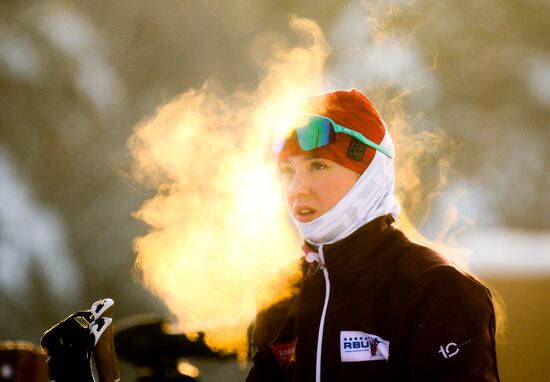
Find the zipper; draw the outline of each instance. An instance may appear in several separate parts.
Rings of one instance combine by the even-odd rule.
[[[325,299],[322,313],[320,323],[318,337],[316,359],[316,382],[321,382],[321,366],[322,344],[323,339],[324,327],[326,315],[329,300],[330,290],[330,282],[327,267],[326,269],[323,251],[323,247],[321,244],[318,249],[320,258],[319,265],[318,269],[322,269],[325,281]]]
[[[324,265],[319,262],[318,262],[316,267],[315,268],[312,273],[313,276],[316,276],[320,270],[321,271],[324,267]]]

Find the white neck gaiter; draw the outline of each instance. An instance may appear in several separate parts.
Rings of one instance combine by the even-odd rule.
[[[318,218],[308,223],[302,223],[292,217],[296,225],[308,242],[315,245],[329,244],[340,240],[348,236],[364,225],[378,217],[391,214],[396,220],[400,212],[400,203],[394,195],[394,187],[395,181],[393,160],[377,151],[372,161],[361,176],[348,192],[335,206]],[[393,142],[387,130],[380,145],[390,152],[393,156],[395,151]]]

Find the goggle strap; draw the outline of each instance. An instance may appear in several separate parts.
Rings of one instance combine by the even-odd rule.
[[[356,131],[350,129],[338,124],[331,120],[333,124],[334,130],[337,132],[342,132],[351,136],[357,139],[366,145],[382,153],[391,159],[393,159],[392,155],[384,148],[367,138],[362,134]],[[331,118],[325,117],[329,120]]]
[[[313,143],[313,147],[310,148],[311,142],[307,143],[307,137],[301,140],[299,128],[295,130],[300,147],[305,151],[308,151],[321,146],[334,142],[335,134],[340,132],[352,136],[352,141],[348,149],[348,156],[353,159],[358,158],[359,156],[359,152],[361,152],[360,156],[362,157],[364,153],[364,146],[361,151],[357,145],[358,142],[354,143],[354,139],[360,142],[364,145],[368,146],[380,152],[393,160],[393,156],[386,149],[367,138],[363,134],[338,124],[329,117],[311,113],[301,113],[313,117],[329,121],[332,127],[328,133],[330,135],[327,140],[327,142],[321,145],[319,144],[321,129],[321,127],[314,129],[316,135]],[[285,139],[274,139],[272,146],[273,150],[278,153],[283,149],[284,145]]]

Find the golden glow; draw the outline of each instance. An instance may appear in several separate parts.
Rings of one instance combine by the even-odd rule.
[[[323,69],[328,50],[320,29],[310,20],[291,18],[291,27],[307,36],[307,45],[286,51],[279,50],[275,59],[265,67],[265,76],[257,89],[249,92],[241,90],[227,96],[214,82],[206,83],[201,89],[191,90],[159,109],[154,117],[138,126],[128,143],[137,162],[135,175],[138,180],[149,183],[157,190],[155,196],[146,202],[135,215],[150,226],[150,232],[134,241],[137,258],[136,265],[147,288],[160,298],[177,318],[178,329],[195,339],[197,332],[205,332],[205,342],[215,350],[237,353],[241,361],[247,355],[247,330],[256,313],[255,297],[261,283],[271,274],[300,256],[299,240],[288,220],[270,147],[270,140],[274,129],[282,129],[297,112],[306,96],[322,92]],[[286,297],[288,292],[269,288],[269,296],[264,295],[259,299],[273,301]]]
[[[189,363],[185,360],[182,359],[178,361],[177,369],[180,374],[194,378],[198,378],[200,373],[198,368]]]

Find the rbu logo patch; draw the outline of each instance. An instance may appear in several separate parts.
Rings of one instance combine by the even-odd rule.
[[[389,356],[389,342],[375,335],[358,331],[341,331],[340,336],[340,342],[341,362],[355,362],[381,360],[387,360]]]

